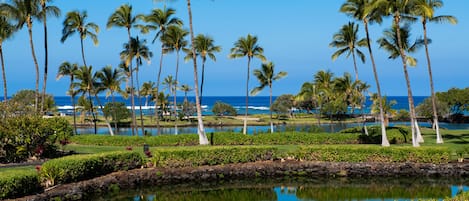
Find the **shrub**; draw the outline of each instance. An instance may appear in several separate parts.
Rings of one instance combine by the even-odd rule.
[[[40,177],[47,186],[52,186],[58,184],[74,182],[92,178],[117,171],[133,169],[139,167],[143,164],[143,158],[139,153],[126,151],[124,152],[111,152],[99,154],[69,156],[57,159],[50,160],[43,164],[40,170]]]
[[[364,134],[363,133],[361,125],[360,127],[355,127],[342,130],[340,133],[360,134],[359,139],[360,143],[365,144],[381,144],[382,137],[381,132],[381,127],[379,126],[371,126],[367,128],[368,130],[368,135]],[[412,140],[408,137],[410,136],[410,132],[409,128],[405,127],[387,127],[386,130],[386,134],[388,139],[391,144],[400,144],[408,142]]]
[[[341,162],[401,162],[424,163],[433,163],[437,164],[448,163],[452,152],[447,148],[422,147],[418,149],[411,147],[389,147],[385,148],[376,146],[355,146],[335,145],[333,146],[329,145],[327,146],[304,146],[295,151],[291,152],[290,155],[298,159],[310,161]]]
[[[115,122],[119,122],[128,118],[131,116],[131,112],[127,109],[125,103],[121,102],[114,102],[116,103],[108,102],[110,103],[106,103],[104,107],[103,112],[106,117],[111,117],[112,121]]]
[[[237,114],[237,113],[236,109],[232,108],[234,107],[230,105],[229,104],[218,101],[213,105],[212,111],[215,115],[220,116],[228,115],[231,116],[236,116]]]
[[[155,166],[164,167],[193,167],[207,165],[218,165],[234,163],[242,163],[268,160],[272,160],[275,156],[277,149],[269,146],[249,146],[247,147],[203,147],[170,149],[157,149],[151,160]]]
[[[0,199],[14,198],[33,194],[41,191],[42,189],[40,182],[39,177],[36,171],[32,169],[24,169],[19,170],[10,170],[4,171],[0,173],[0,185],[1,189],[0,194]]]

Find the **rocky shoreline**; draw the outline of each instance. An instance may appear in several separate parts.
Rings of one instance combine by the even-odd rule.
[[[107,192],[111,189],[128,189],[143,186],[177,184],[188,182],[207,182],[223,180],[227,180],[265,178],[270,178],[290,176],[295,177],[319,177],[323,178],[346,177],[355,178],[378,177],[424,177],[431,178],[436,177],[459,178],[469,177],[469,163],[429,164],[399,163],[345,163],[285,161],[265,161],[261,162],[238,164],[233,164],[217,166],[208,166],[189,168],[170,169],[154,168],[145,168],[119,172],[114,173],[100,177],[85,181],[57,186],[39,194],[16,199],[16,200],[41,201],[50,200],[54,198],[60,198],[60,200],[84,200],[88,197],[96,193]]]

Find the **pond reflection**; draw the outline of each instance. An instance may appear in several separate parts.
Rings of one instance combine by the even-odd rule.
[[[461,192],[469,190],[469,180],[427,179],[416,178],[412,179],[383,178],[363,179],[331,179],[327,180],[321,179],[306,179],[287,179],[265,180],[243,181],[224,181],[213,183],[191,183],[166,186],[157,186],[132,190],[125,190],[117,191],[104,195],[98,196],[92,199],[96,201],[107,200],[130,201],[240,201],[244,200],[249,201],[275,201],[279,200],[294,201],[331,200],[404,200],[434,199],[439,200],[448,197],[452,197]]]

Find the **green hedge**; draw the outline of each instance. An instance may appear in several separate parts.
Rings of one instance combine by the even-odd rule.
[[[382,137],[381,134],[381,127],[379,126],[371,126],[367,128],[368,132],[368,135],[362,134],[362,131],[363,127],[359,126],[361,127],[355,127],[342,130],[340,133],[349,134],[360,134],[359,138],[359,142],[363,144],[381,144]],[[401,144],[411,142],[411,132],[409,128],[407,127],[403,127],[398,126],[394,127],[387,127],[386,130],[386,134],[388,139],[391,144]]]
[[[17,197],[33,194],[41,191],[42,189],[37,171],[33,169],[21,169],[19,170],[9,170],[0,172],[0,199],[14,198]]]
[[[139,167],[143,164],[143,160],[142,155],[136,152],[126,151],[122,151],[120,152],[112,152],[99,154],[79,155],[69,156],[48,161],[41,166],[40,172],[40,176],[47,186],[52,186],[57,184],[74,182],[88,179],[96,177],[117,171],[133,169]]]
[[[442,147],[422,147],[418,148],[410,147],[386,147],[359,145],[361,146],[333,145],[326,146],[302,146],[297,150],[290,153],[290,155],[298,159],[310,161],[341,162],[402,162],[425,163],[433,163],[437,164],[448,163],[450,160],[451,153],[450,149]]]
[[[155,166],[164,167],[191,167],[207,165],[218,165],[234,163],[242,163],[268,160],[272,160],[277,152],[277,148],[266,146],[244,146],[242,147],[205,147],[183,148],[161,149],[157,149],[153,150],[151,160]]]
[[[296,132],[286,132],[284,133],[246,135],[235,133],[207,133],[207,136],[214,145],[288,145],[292,144],[299,145],[326,144],[359,144],[359,134],[337,134],[325,133],[315,134]],[[191,146],[200,144],[197,134],[185,134],[183,135],[165,135],[148,137],[126,136],[91,135],[85,135],[73,136],[70,141],[77,144],[86,145],[115,146],[142,146],[143,144],[147,144],[151,146]]]

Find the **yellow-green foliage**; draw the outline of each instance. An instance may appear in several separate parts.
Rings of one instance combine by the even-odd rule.
[[[443,147],[422,147],[418,148],[410,147],[390,147],[368,146],[363,145],[357,146],[335,145],[329,145],[327,146],[303,146],[290,154],[296,158],[311,161],[342,162],[402,162],[425,163],[436,163],[434,164],[448,163],[450,159],[451,153],[450,149]]]
[[[38,173],[33,169],[22,169],[18,170],[9,170],[0,172],[0,199],[13,198],[32,194],[38,192],[42,190]]]
[[[143,164],[143,159],[140,153],[128,151],[122,151],[118,152],[111,152],[98,154],[82,155],[69,156],[48,161],[42,165],[40,172],[41,177],[48,187],[56,184],[67,183],[93,178],[99,176],[113,172],[123,170],[133,169],[139,167]]]
[[[217,165],[235,163],[242,163],[269,160],[274,159],[277,149],[278,148],[266,146],[233,146],[231,147],[204,147],[184,148],[162,149],[155,150],[153,154],[152,161],[156,166],[165,167],[192,167],[206,165]]]

